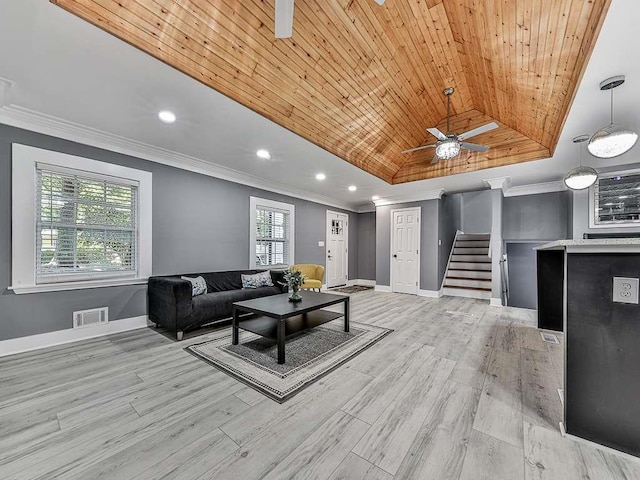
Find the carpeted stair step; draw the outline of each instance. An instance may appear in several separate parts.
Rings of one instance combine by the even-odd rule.
[[[452,260],[449,268],[452,270],[461,270],[484,271],[491,271],[492,267],[491,262],[484,263],[480,263],[474,262],[476,263],[466,262],[457,262]]]
[[[457,240],[462,241],[475,241],[480,240],[489,241],[491,236],[488,232],[487,234],[462,234],[458,235]]]
[[[491,280],[481,279],[459,279],[447,277],[445,280],[445,287],[462,287],[474,289],[481,289],[491,291]]]
[[[454,253],[451,258],[451,262],[457,262],[478,263],[491,263],[491,259],[486,255],[457,255]]]
[[[491,280],[491,271],[486,271],[464,270],[456,270],[450,269],[447,273],[447,278],[452,278],[475,279],[484,279]]]

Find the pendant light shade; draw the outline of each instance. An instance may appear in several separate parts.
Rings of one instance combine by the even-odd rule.
[[[600,87],[601,90],[611,90],[610,124],[594,133],[591,138],[587,148],[592,155],[601,158],[611,158],[616,157],[630,150],[635,144],[638,138],[638,134],[630,129],[620,126],[615,125],[613,121],[613,89],[623,84],[625,80],[625,76],[621,75],[620,76],[612,77],[601,82]]]
[[[574,138],[573,142],[579,146],[579,159],[580,163],[579,166],[569,171],[564,178],[564,182],[567,187],[572,190],[582,190],[587,188],[594,184],[598,177],[598,173],[594,168],[582,165],[582,143],[590,139],[588,135],[581,135]]]
[[[569,171],[564,178],[564,182],[567,187],[572,190],[580,190],[585,189],[594,184],[598,176],[597,171],[591,167],[583,166],[579,166]]]
[[[599,158],[612,158],[620,155],[630,150],[635,144],[638,138],[638,133],[629,130],[612,124],[594,133],[588,145],[588,149],[591,154]]]

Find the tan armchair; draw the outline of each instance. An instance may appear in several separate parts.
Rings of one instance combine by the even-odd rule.
[[[324,266],[320,265],[310,264],[298,264],[290,266],[290,270],[294,271],[299,269],[306,278],[305,283],[300,287],[303,289],[308,289],[320,291],[322,286],[322,282],[324,274]]]

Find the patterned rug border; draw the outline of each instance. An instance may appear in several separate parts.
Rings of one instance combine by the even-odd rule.
[[[231,335],[223,335],[218,338],[212,339],[185,347],[184,350],[200,360],[223,372],[259,392],[278,403],[283,403],[302,391],[308,386],[332,372],[369,348],[394,331],[395,330],[373,325],[365,324],[351,321],[352,326],[362,326],[379,330],[379,334],[369,341],[358,350],[350,353],[335,364],[317,372],[309,377],[304,378],[284,391],[278,390],[260,380],[241,372],[235,368],[220,361],[212,358],[203,353],[193,350],[200,346],[231,337]],[[225,350],[226,354],[234,356],[255,365],[255,362],[251,362],[239,356]],[[255,367],[273,372],[267,368],[262,368],[261,364]],[[336,349],[345,345],[343,344],[338,347],[334,347],[331,351]],[[358,337],[355,338],[345,343],[350,343]],[[326,356],[326,353],[320,356]],[[299,367],[293,370],[299,370]]]
[[[270,369],[266,366],[260,364],[244,357],[226,348],[221,347],[226,353],[247,362],[252,364],[257,368],[279,377],[283,379],[295,374],[304,368],[324,357],[328,356],[333,352],[357,340],[362,336],[368,332],[362,331],[360,333],[346,341],[345,343],[338,345],[303,364],[298,366],[283,374]],[[323,325],[315,327],[315,329],[322,329],[326,326]],[[255,337],[260,338],[258,334],[253,334]],[[204,342],[198,345],[206,344],[210,342]],[[352,326],[354,322],[351,322]],[[227,336],[231,338],[231,335]],[[196,344],[191,346],[197,346]]]

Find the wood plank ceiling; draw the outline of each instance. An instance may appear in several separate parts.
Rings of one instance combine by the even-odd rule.
[[[551,156],[611,0],[387,0],[383,7],[371,0],[296,0],[293,38],[274,40],[274,0],[50,0],[56,4],[189,75],[360,168],[388,182],[401,183],[522,162]],[[494,120],[501,127],[471,140],[492,147],[485,154],[463,151],[458,157],[430,166],[433,149],[404,155],[400,151],[435,140],[424,129],[435,125],[446,131],[446,100],[441,90],[451,85],[457,89],[452,98],[452,131],[459,133]]]

